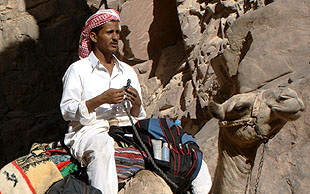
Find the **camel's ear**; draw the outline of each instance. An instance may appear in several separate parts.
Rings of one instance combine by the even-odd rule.
[[[225,116],[223,109],[223,106],[220,104],[218,104],[212,101],[210,101],[208,105],[209,113],[210,111],[211,116],[220,120],[224,120]]]

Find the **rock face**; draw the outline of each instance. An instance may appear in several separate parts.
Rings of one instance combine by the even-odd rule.
[[[310,160],[309,125],[306,119],[310,116],[308,111],[310,91],[310,60],[309,56],[310,44],[310,2],[306,0],[297,0],[293,2],[288,0],[252,0],[248,1],[230,0],[208,0],[204,1],[184,0],[109,0],[105,1],[95,0],[68,0],[64,1],[50,0],[1,0],[0,5],[0,146],[0,166],[28,152],[32,142],[47,142],[60,139],[66,131],[66,124],[62,119],[58,108],[62,90],[61,79],[68,66],[77,59],[77,47],[81,29],[88,16],[99,8],[114,8],[120,10],[122,30],[119,57],[134,67],[140,79],[143,95],[144,106],[149,117],[167,117],[181,120],[183,128],[195,135],[205,153],[203,158],[207,161],[212,177],[214,172],[217,156],[217,125],[207,112],[207,105],[210,99],[221,102],[236,94],[282,85],[286,85],[296,90],[305,103],[306,110],[300,119],[286,125],[282,131],[270,141],[266,150],[263,170],[259,185],[258,193],[306,193],[309,189],[310,174],[307,167]]]
[[[1,166],[13,159],[18,155],[25,155],[29,150],[32,143],[59,139],[65,131],[66,125],[60,115],[58,105],[60,100],[62,88],[61,83],[61,78],[68,65],[77,58],[76,53],[77,49],[76,45],[79,39],[79,33],[84,21],[91,12],[86,2],[73,0],[66,1],[44,0],[35,1],[13,0],[0,1],[1,28],[0,35],[0,127],[0,141],[1,153],[0,162]]]

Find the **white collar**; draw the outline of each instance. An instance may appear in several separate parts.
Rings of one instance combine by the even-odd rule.
[[[93,50],[88,57],[89,61],[91,62],[92,70],[93,72],[95,68],[100,69],[106,69],[102,64],[101,66],[98,58],[97,58],[93,52]],[[112,59],[118,70],[118,71],[122,71],[123,73],[124,69],[124,68],[122,64],[117,58],[114,54],[112,54],[113,58],[114,59]]]

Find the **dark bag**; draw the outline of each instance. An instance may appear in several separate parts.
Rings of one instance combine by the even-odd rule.
[[[167,119],[163,118],[155,119],[157,118],[151,118],[149,119],[139,120],[135,125],[140,136],[142,140],[147,147],[150,153],[154,156],[152,144],[152,139],[156,139],[161,140],[168,143],[168,147],[170,148],[170,158],[169,162],[164,161],[155,159],[155,162],[178,187],[178,191],[173,192],[178,193],[181,191],[186,191],[189,187],[192,180],[195,179],[201,167],[202,159],[202,153],[199,148],[198,144],[193,136],[185,132],[181,127],[177,125],[173,122]],[[139,146],[139,141],[135,141]],[[151,165],[146,165],[151,168]]]
[[[103,193],[99,190],[77,179],[73,176],[71,175],[67,175],[63,180],[59,181],[52,185],[48,191],[47,190],[46,194],[101,194]]]
[[[165,172],[166,176],[178,186],[177,190],[172,186],[170,185],[173,192],[176,193],[186,193],[190,186],[192,180],[195,179],[200,169],[202,161],[202,154],[194,137],[183,131],[182,127],[179,126],[167,119],[163,118],[159,119],[151,118],[149,119],[139,120],[135,125],[140,137],[150,153],[156,164],[161,170]],[[146,162],[146,168],[156,172],[156,170],[151,163],[149,158],[147,158],[137,137],[134,135],[132,139],[128,134],[134,134],[133,129],[131,126],[121,127],[115,126],[111,126],[109,130],[109,135],[113,137],[121,145],[124,142],[129,145],[133,145],[142,152]],[[152,139],[155,139],[167,142],[170,149],[169,162],[155,159],[154,158]],[[161,176],[158,172],[157,174]]]

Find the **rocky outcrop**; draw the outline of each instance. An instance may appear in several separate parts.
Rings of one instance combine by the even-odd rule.
[[[287,0],[251,0],[247,1],[231,0],[208,0],[204,1],[188,0],[142,0],[82,0],[68,0],[64,1],[50,0],[1,0],[0,5],[0,146],[0,166],[28,152],[33,142],[50,141],[61,138],[66,130],[66,124],[61,118],[58,106],[61,95],[61,77],[69,65],[77,59],[77,45],[81,28],[88,16],[98,8],[108,7],[118,9],[122,18],[122,33],[119,54],[122,59],[134,67],[142,84],[144,106],[149,117],[165,116],[174,119],[181,119],[183,128],[195,135],[205,153],[204,157],[213,176],[217,156],[217,126],[207,113],[207,105],[210,99],[221,102],[236,94],[279,85],[288,85],[298,92],[305,104],[307,110],[300,119],[287,125],[270,143],[266,153],[263,171],[258,192],[301,193],[310,189],[308,184],[310,177],[307,167],[309,159],[309,134],[307,118],[309,117],[309,60],[309,0],[297,0],[293,2]]]

